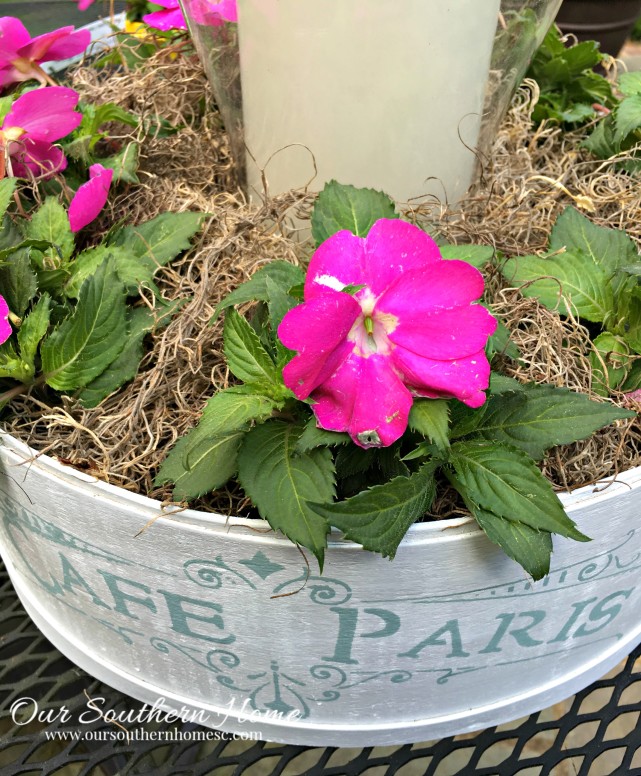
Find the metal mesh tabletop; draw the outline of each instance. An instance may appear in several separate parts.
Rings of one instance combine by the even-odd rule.
[[[155,721],[124,726],[99,719],[99,713],[135,713],[142,704],[101,683],[70,663],[43,637],[25,613],[2,566],[0,570],[0,776],[132,776],[137,773],[158,776],[297,776],[353,776],[398,776],[474,774],[508,776],[572,776],[641,773],[641,647],[608,676],[567,701],[525,718],[477,733],[436,741],[401,746],[357,749],[308,748],[237,739],[184,722],[171,725]],[[39,717],[29,720],[37,708],[24,699],[37,701]],[[81,713],[88,721],[78,724]]]

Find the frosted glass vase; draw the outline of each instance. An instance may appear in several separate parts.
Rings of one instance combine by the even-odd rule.
[[[231,148],[241,181],[252,198],[303,187],[318,191],[329,179],[383,190],[402,203],[429,197],[453,203],[461,199],[473,181],[478,167],[478,153],[487,151],[514,90],[558,10],[561,0],[356,0],[238,0],[238,23],[226,22],[203,13],[204,0],[181,0],[198,52],[202,58],[231,141]]]

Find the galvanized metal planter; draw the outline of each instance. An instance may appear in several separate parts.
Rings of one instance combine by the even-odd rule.
[[[419,741],[477,729],[521,716],[560,700],[604,674],[641,640],[641,528],[638,523],[641,488],[641,467],[623,474],[608,488],[585,488],[563,498],[574,521],[595,540],[587,545],[556,538],[552,574],[534,585],[467,519],[419,525],[411,529],[393,562],[380,559],[333,535],[323,576],[312,569],[310,578],[298,550],[257,522],[189,511],[170,515],[156,502],[100,482],[44,456],[34,459],[27,447],[5,434],[0,449],[0,548],[16,588],[28,612],[49,639],[66,655],[98,678],[135,697],[204,724],[232,731],[261,731],[265,739],[311,745],[352,746]]]

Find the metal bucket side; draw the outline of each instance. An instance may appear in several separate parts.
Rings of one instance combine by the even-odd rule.
[[[0,451],[2,468],[0,546],[14,583],[30,614],[52,642],[91,673],[137,698],[191,715],[200,711],[199,723],[230,730],[260,730],[266,739],[311,745],[356,746],[416,741],[472,730],[525,714],[560,700],[604,673],[640,640],[641,589],[636,587],[641,558],[641,532],[636,525],[641,487],[641,469],[632,470],[602,492],[585,489],[563,498],[582,531],[597,537],[591,545],[556,539],[552,574],[535,584],[468,520],[413,526],[392,564],[333,536],[324,573],[308,572],[300,555],[287,541],[255,530],[260,521],[235,520],[191,511],[167,517],[156,502],[99,482],[43,456],[30,462],[28,448],[5,435]]]

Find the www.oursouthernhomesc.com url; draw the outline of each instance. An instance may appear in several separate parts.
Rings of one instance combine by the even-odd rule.
[[[263,741],[262,732],[254,731],[245,731],[238,733],[231,733],[218,730],[207,730],[201,729],[190,731],[174,729],[170,730],[147,730],[139,728],[130,730],[115,729],[111,730],[71,730],[45,731],[46,741],[78,741],[123,742],[127,743],[139,741],[178,742],[233,741]]]

